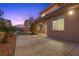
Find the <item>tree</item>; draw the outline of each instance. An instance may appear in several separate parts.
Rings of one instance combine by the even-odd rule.
[[[1,19],[0,20],[0,31],[4,31],[4,30],[6,26],[5,21]]]
[[[32,23],[30,29],[31,33],[33,34],[37,34],[36,31],[36,23]]]
[[[6,33],[3,35],[5,35],[3,39],[3,43],[8,42],[8,37],[12,35],[13,33],[13,31],[14,33],[16,29],[14,28],[16,27],[11,27],[13,26],[9,27],[7,26],[6,23],[6,19],[2,18],[2,17],[4,13],[0,8],[0,17],[1,15],[0,20],[0,31]]]
[[[4,11],[0,9],[0,16],[3,16],[4,12]]]

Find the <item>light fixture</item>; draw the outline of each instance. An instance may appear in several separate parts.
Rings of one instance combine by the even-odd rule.
[[[45,13],[44,13],[40,16],[43,17],[45,16]]]
[[[72,10],[71,10],[67,13],[70,15],[71,15],[75,12]]]

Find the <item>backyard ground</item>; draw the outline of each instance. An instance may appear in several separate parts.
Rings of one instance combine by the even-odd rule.
[[[21,35],[17,36],[16,44],[15,55],[18,56],[53,56],[66,55],[79,55],[79,44],[78,43],[74,43],[66,41],[61,41],[57,39],[57,40],[49,38],[45,36],[41,35]]]

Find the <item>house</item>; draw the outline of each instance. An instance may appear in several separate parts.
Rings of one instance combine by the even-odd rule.
[[[47,8],[41,12],[41,16],[34,22],[37,23],[37,24],[45,22],[47,25],[47,29],[46,27],[47,31],[47,36],[52,38],[61,39],[73,41],[79,41],[79,4],[75,3],[77,4],[73,3],[54,3],[56,4],[52,4]]]
[[[30,17],[29,18],[25,20],[24,25],[24,31],[26,32],[30,32],[30,28],[32,23],[33,23],[33,19],[34,18]]]
[[[40,17],[36,19],[33,23],[34,23],[34,27],[35,29],[34,30],[36,34],[42,34],[47,35],[47,21],[49,20],[45,20],[41,18],[43,17],[41,15],[43,14],[40,14]]]

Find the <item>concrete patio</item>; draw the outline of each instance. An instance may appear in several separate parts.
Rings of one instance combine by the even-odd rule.
[[[16,44],[15,55],[16,56],[62,56],[75,55],[79,55],[79,44],[78,43],[74,43],[66,41],[61,41],[53,39],[51,39],[45,36],[41,35],[21,35],[17,36]]]

